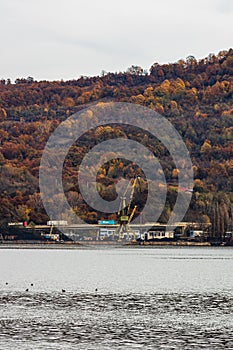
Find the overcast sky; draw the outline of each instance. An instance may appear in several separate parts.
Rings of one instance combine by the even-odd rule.
[[[138,65],[148,70],[154,62],[164,63],[174,62],[191,54],[198,58],[204,57],[211,53],[217,53],[221,50],[233,47],[233,0],[142,0],[96,0],[0,0],[0,12],[1,16],[0,27],[1,48],[0,55],[0,78],[8,78],[12,79],[31,76],[38,80],[45,79],[49,80],[70,79],[77,78],[81,75],[100,75],[102,70],[115,72],[124,71],[131,65]]]

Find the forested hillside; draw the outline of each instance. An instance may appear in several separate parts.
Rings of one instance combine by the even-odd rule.
[[[46,223],[47,217],[40,199],[38,183],[38,172],[43,149],[51,133],[64,119],[91,103],[99,103],[106,101],[115,101],[128,102],[149,107],[169,119],[183,138],[190,152],[193,164],[195,177],[195,185],[190,208],[185,219],[190,221],[213,222],[213,235],[220,235],[232,228],[233,194],[233,49],[198,60],[191,56],[174,64],[153,64],[148,72],[137,66],[130,67],[126,72],[114,73],[102,72],[101,76],[93,77],[82,77],[76,80],[66,81],[36,81],[32,78],[18,79],[13,83],[9,80],[0,80],[0,166],[1,170],[0,187],[0,222],[2,226],[11,221],[25,220],[37,223]],[[85,136],[81,145],[74,145],[67,157],[64,170],[67,197],[69,202],[82,217],[93,223],[101,218],[101,214],[95,212],[84,203],[78,191],[78,187],[75,181],[78,163],[89,148],[100,140],[116,137],[120,134],[129,135],[131,131],[112,127],[101,127]],[[160,153],[167,181],[169,185],[166,205],[160,219],[165,223],[168,219],[175,201],[177,172],[171,162],[166,162],[167,151],[161,147]],[[100,171],[100,191],[105,192],[105,198],[111,200],[115,195],[116,172],[110,163]],[[114,165],[122,177],[132,177],[135,169],[132,164],[120,160]],[[138,190],[135,200],[140,210],[146,195],[146,184],[143,192]],[[137,134],[136,140],[142,141],[145,135]]]

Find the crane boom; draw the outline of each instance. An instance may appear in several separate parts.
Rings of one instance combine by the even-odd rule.
[[[138,181],[139,182],[140,177],[135,177],[134,181],[133,182],[129,200],[128,206],[126,206],[126,195],[129,188],[131,182],[129,180],[129,182],[123,195],[121,198],[120,209],[119,207],[118,216],[119,225],[116,229],[115,234],[117,234],[120,241],[124,236],[126,233],[129,240],[132,233],[135,239],[136,235],[134,231],[129,225],[136,211],[137,207],[138,206],[134,206],[133,210],[131,212],[131,206],[133,199],[137,182]]]

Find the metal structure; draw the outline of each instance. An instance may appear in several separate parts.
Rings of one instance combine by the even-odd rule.
[[[139,183],[140,177],[136,177],[133,182],[130,194],[129,202],[127,206],[126,201],[126,196],[131,184],[130,180],[123,195],[121,199],[120,205],[118,213],[118,225],[115,231],[115,235],[118,236],[118,239],[121,240],[126,236],[129,241],[132,237],[136,240],[136,234],[135,232],[130,225],[130,223],[132,220],[137,208],[136,204],[132,210],[131,206],[136,186],[137,182]]]

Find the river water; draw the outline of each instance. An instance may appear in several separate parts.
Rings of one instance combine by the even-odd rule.
[[[58,250],[32,249],[0,249],[0,350],[26,349],[30,350],[65,349],[101,350],[114,349],[211,349],[233,349],[233,248],[219,247],[213,248],[195,247],[125,248],[98,248],[89,249]]]

